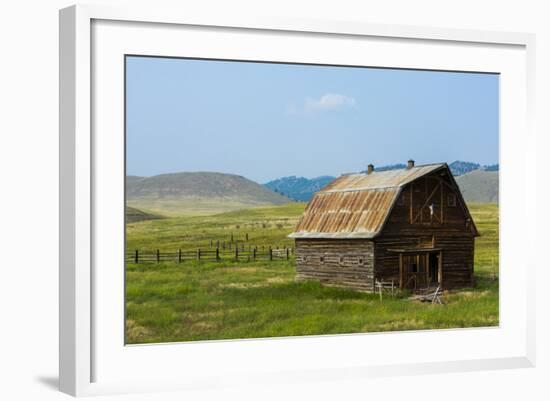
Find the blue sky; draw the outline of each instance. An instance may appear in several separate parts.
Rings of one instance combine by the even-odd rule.
[[[369,163],[379,166],[415,159],[418,164],[462,160],[488,164],[498,163],[499,82],[498,75],[420,71],[217,61],[138,57],[128,57],[126,65],[127,137],[127,174],[147,176],[170,172],[191,171],[213,171],[238,174],[261,183],[284,176],[293,175],[309,177],[332,175],[364,170]]]

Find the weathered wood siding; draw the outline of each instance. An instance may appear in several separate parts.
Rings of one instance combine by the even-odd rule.
[[[364,239],[349,240],[337,239],[296,239],[296,268],[298,280],[309,279],[317,280],[323,283],[366,291],[373,291],[374,263],[374,248],[372,240]]]
[[[399,280],[399,254],[387,249],[410,248],[442,248],[443,288],[450,288],[473,286],[474,245],[474,235],[468,221],[468,217],[457,193],[452,189],[448,177],[437,176],[433,177],[427,176],[403,188],[401,197],[395,205],[381,234],[375,238],[375,278],[379,280]],[[450,206],[448,200],[449,195],[455,196],[456,205]],[[434,204],[434,214],[429,213],[428,204]],[[450,185],[440,184],[442,180]],[[427,204],[425,201],[432,195]]]
[[[458,194],[449,187],[449,181],[443,177],[432,177],[428,176],[404,187],[398,200],[394,206],[385,225],[381,235],[389,235],[393,234],[401,236],[412,235],[416,236],[422,233],[428,234],[434,230],[461,235],[465,234],[474,235],[468,224],[468,216]],[[448,206],[448,199],[450,195],[455,197],[455,206]],[[430,216],[429,204],[434,205],[434,214]],[[440,180],[447,184],[439,185]],[[432,195],[428,202],[425,201]]]
[[[474,247],[474,238],[465,236],[458,237],[456,236],[442,236],[437,238],[437,243],[439,247],[443,248],[443,288],[456,288],[473,286]]]
[[[375,239],[375,272],[375,279],[382,281],[389,281],[394,280],[395,283],[399,283],[400,279],[399,260],[399,254],[395,252],[389,252],[388,249],[403,248],[409,248],[418,246],[422,236],[411,236],[407,237],[399,236],[382,236]],[[431,235],[429,239],[431,247]]]
[[[442,273],[443,279],[442,286],[447,289],[465,287],[473,286],[474,245],[474,238],[470,235],[457,236],[434,232],[435,247],[442,248]],[[399,263],[399,253],[387,251],[388,249],[403,248],[410,248],[418,246],[428,239],[422,232],[417,236],[393,236],[395,237],[384,236],[378,237],[375,241],[375,279],[387,281],[394,280],[397,284],[400,278]],[[421,245],[421,247],[427,248],[430,246],[425,246]]]

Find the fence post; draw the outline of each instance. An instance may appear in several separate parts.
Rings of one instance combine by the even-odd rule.
[[[244,252],[245,247],[243,242],[242,247],[242,251]]]
[[[249,241],[249,237],[247,232],[245,235],[245,239],[247,243]]]
[[[135,263],[138,264],[139,258],[138,254],[138,250],[136,248],[135,253]]]
[[[269,260],[272,261],[273,259],[273,255],[271,245],[269,248]]]
[[[161,262],[160,261],[160,251],[157,249],[156,253],[157,263]]]
[[[178,251],[178,263],[181,263],[182,259],[182,252],[180,248]]]
[[[220,260],[219,253],[219,248],[216,248],[216,261],[219,261]]]
[[[238,251],[238,247],[235,247],[235,260],[238,261],[239,254]]]
[[[253,259],[256,260],[256,248],[254,248],[253,251]]]
[[[199,262],[201,259],[201,252],[200,247],[197,251],[197,256]]]
[[[286,259],[289,260],[289,250],[290,249],[286,248]]]

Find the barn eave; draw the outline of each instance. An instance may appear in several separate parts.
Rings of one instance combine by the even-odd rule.
[[[377,236],[379,232],[320,232],[295,232],[288,235],[289,238],[302,239],[371,239]]]

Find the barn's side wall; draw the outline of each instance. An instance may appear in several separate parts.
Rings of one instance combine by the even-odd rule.
[[[366,291],[373,291],[374,266],[374,250],[373,241],[367,239],[355,240],[333,239],[296,239],[296,264],[297,280],[303,280],[310,279],[317,280],[323,283]]]

